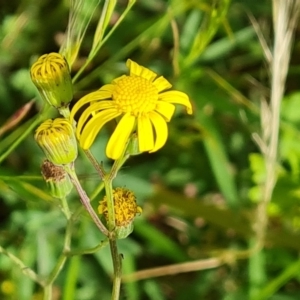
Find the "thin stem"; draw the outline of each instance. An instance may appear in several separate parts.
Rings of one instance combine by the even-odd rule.
[[[42,286],[44,285],[44,283],[34,271],[23,263],[20,259],[11,253],[1,246],[0,247],[0,253],[2,253],[8,257],[15,265],[19,267],[23,274],[35,282]]]
[[[104,182],[105,190],[107,203],[108,217],[107,223],[108,225],[108,229],[111,233],[115,228],[115,215],[114,204],[112,186],[112,180],[109,178],[108,178],[104,180]]]
[[[103,248],[108,244],[109,240],[108,239],[104,239],[106,240],[101,241],[98,245],[92,248],[86,249],[73,250],[68,253],[68,256],[83,255],[88,254],[92,254],[98,251]]]
[[[115,217],[114,202],[112,186],[112,182],[116,175],[118,171],[125,162],[130,155],[126,155],[126,151],[128,143],[120,159],[116,160],[113,165],[109,173],[104,178],[104,183],[106,195],[108,215],[108,220],[107,220],[109,232],[110,232],[109,239],[111,254],[113,263],[114,273],[113,279],[112,300],[117,300],[119,299],[121,283],[122,273],[122,256],[118,253],[117,242],[115,237],[114,232],[116,226]]]
[[[67,200],[65,197],[61,199],[62,212],[63,212],[66,217],[67,220],[70,220],[71,218],[71,214],[68,204]]]
[[[71,242],[72,230],[73,222],[71,216],[71,215],[66,198],[62,198],[64,199],[61,199],[62,205],[62,210],[65,215],[67,219],[67,224],[64,242],[63,250],[57,262],[52,271],[49,275],[46,281],[46,283],[44,287],[44,300],[52,300],[52,294],[53,284],[59,274],[64,266],[68,256],[68,254],[70,251]]]
[[[113,287],[111,300],[117,300],[119,299],[121,283],[122,275],[122,266],[121,255],[119,255],[117,246],[117,242],[113,237],[110,241],[111,256],[112,256],[114,270]]]
[[[108,230],[106,228],[100,220],[94,210],[90,203],[90,200],[86,193],[83,189],[74,170],[73,166],[69,166],[68,165],[64,166],[66,171],[70,177],[70,178],[80,197],[81,202],[84,207],[91,217],[98,228],[104,235],[108,236],[109,234]]]
[[[53,289],[52,285],[48,285],[44,287],[44,293],[43,300],[52,300],[52,287]]]
[[[121,276],[122,270],[121,261],[120,257],[118,253],[117,244],[114,233],[115,226],[115,218],[114,203],[112,187],[112,180],[111,176],[107,176],[104,180],[107,204],[108,215],[108,219],[107,221],[110,234],[109,237],[109,241],[111,253],[113,264],[114,273],[113,278],[113,287],[111,300],[118,300],[119,298],[121,282]]]
[[[84,150],[85,153],[88,158],[91,162],[97,172],[102,180],[103,180],[105,176],[105,172],[101,164],[99,164],[95,157],[93,155],[90,151],[91,150]]]

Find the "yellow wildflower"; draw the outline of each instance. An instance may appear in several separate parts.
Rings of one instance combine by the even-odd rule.
[[[133,192],[125,188],[117,188],[113,190],[114,211],[115,215],[115,221],[116,227],[114,230],[117,238],[121,239],[127,237],[133,230],[133,221],[136,215],[142,213],[142,208],[136,204],[136,198]],[[107,198],[105,195],[103,199],[99,203],[98,210],[99,214],[103,214],[106,220],[108,221],[108,215]]]
[[[97,135],[103,126],[112,119],[118,118],[119,122],[108,142],[106,149],[107,156],[113,159],[118,159],[122,154],[126,146],[128,140],[133,132],[137,132],[139,152],[154,152],[160,149],[166,142],[168,135],[168,131],[167,124],[173,115],[175,108],[173,103],[185,105],[188,113],[192,114],[192,108],[188,97],[185,93],[178,91],[167,91],[172,85],[163,77],[146,68],[141,66],[129,59],[126,64],[130,71],[130,75],[124,75],[113,80],[111,84],[106,84],[98,90],[87,95],[82,98],[76,103],[71,112],[71,122],[73,122],[76,113],[80,110],[87,104],[91,104],[83,112],[79,118],[76,131],[76,135],[82,148],[89,149],[93,143]]]

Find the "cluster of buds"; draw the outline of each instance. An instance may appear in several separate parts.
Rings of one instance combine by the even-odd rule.
[[[114,231],[117,239],[121,239],[126,238],[133,230],[133,221],[136,215],[142,213],[142,208],[136,204],[136,198],[133,192],[127,189],[123,188],[117,188],[113,190],[113,196],[115,217],[115,221],[116,227]],[[107,199],[105,195],[103,199],[100,202],[98,208],[98,212],[103,215],[107,222],[108,220],[108,214]]]

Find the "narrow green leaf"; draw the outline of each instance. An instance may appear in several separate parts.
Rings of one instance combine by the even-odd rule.
[[[204,136],[203,141],[212,169],[221,192],[224,196],[228,204],[232,207],[238,206],[238,195],[233,173],[230,169],[230,163],[227,157],[226,151],[223,145],[223,141],[216,125],[213,119],[204,114],[203,112],[199,111],[197,115],[199,123],[204,129]]]

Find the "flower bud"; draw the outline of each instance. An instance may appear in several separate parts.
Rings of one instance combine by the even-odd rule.
[[[66,107],[71,101],[73,97],[73,87],[70,73],[68,64],[64,57],[57,53],[49,53],[41,56],[32,66],[30,72],[32,80],[44,100],[45,100],[51,105],[57,108]]]
[[[56,198],[62,199],[66,197],[71,191],[73,186],[71,181],[69,177],[62,166],[59,166],[55,165],[48,160],[45,160],[42,165],[41,169],[42,175],[46,183],[49,188],[51,195]]]
[[[74,161],[77,157],[77,144],[72,125],[70,123],[67,119],[60,118],[53,119],[49,119],[43,122],[37,129],[35,133],[35,139],[38,144],[41,148],[45,154],[49,161],[56,165],[61,165],[68,164]]]
[[[133,192],[127,189],[123,188],[116,188],[113,192],[113,196],[115,216],[115,222],[116,226],[115,231],[116,238],[121,239],[126,238],[133,230],[133,221],[136,215],[142,212],[142,208],[137,205],[135,196]],[[99,214],[103,214],[106,220],[108,221],[108,216],[107,199],[105,195],[103,199],[99,203],[98,210]]]

